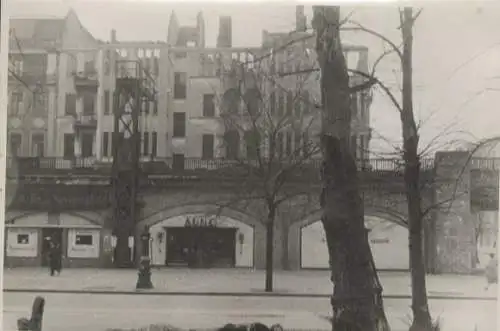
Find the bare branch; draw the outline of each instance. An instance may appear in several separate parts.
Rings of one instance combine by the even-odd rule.
[[[397,54],[401,61],[402,61],[403,57],[403,55],[399,47],[393,42],[382,34],[374,30],[368,28],[364,26],[358,22],[351,20],[350,19],[347,23],[354,25],[354,27],[345,27],[341,28],[341,30],[346,31],[362,31],[377,37],[379,38],[389,45],[396,54]]]
[[[348,70],[351,72],[357,74],[368,79],[370,79],[374,80],[377,85],[380,86],[385,93],[390,99],[393,104],[400,113],[404,112],[403,111],[402,107],[388,87],[377,78],[358,70],[350,69]]]

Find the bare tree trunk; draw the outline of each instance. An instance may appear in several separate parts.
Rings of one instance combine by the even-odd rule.
[[[409,226],[409,244],[412,288],[412,301],[413,321],[410,331],[432,330],[432,323],[429,311],[426,289],[425,268],[423,254],[423,214],[421,206],[420,171],[420,159],[418,153],[418,145],[419,139],[417,127],[414,119],[412,93],[412,57],[413,35],[412,31],[413,27],[413,15],[411,7],[404,7],[402,14],[403,60],[402,67],[403,75],[402,98],[403,110],[401,114],[404,150],[405,172],[404,177],[408,202]]]
[[[334,287],[331,301],[333,313],[332,329],[336,331],[355,331],[389,330],[383,307],[381,288],[376,272],[368,240],[368,234],[365,228],[363,202],[360,195],[356,163],[349,147],[351,119],[349,78],[342,49],[339,31],[340,17],[340,7],[316,6],[314,10],[313,26],[317,33],[317,53],[322,75],[321,86],[323,110],[322,126],[322,144],[324,161],[323,168],[323,188],[321,196],[321,205],[323,209],[322,222],[325,230],[330,259],[331,277]]]
[[[276,212],[274,206],[269,205],[268,208],[268,217],[266,225],[266,262],[265,285],[265,292],[273,292],[273,270],[274,236],[274,224]]]

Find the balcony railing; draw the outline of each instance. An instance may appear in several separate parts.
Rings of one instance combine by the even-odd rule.
[[[91,129],[95,129],[97,126],[97,119],[96,114],[78,114],[75,116],[74,125],[75,129],[84,129],[86,128]]]
[[[98,88],[99,84],[98,77],[98,73],[94,70],[89,70],[91,71],[73,72],[74,78],[75,88],[78,89],[86,89],[95,90]]]
[[[94,158],[74,158],[70,159],[60,158],[53,158],[19,157],[14,159],[10,158],[7,163],[7,168],[17,167],[18,173],[22,175],[67,174],[84,174],[109,175],[111,170],[111,162],[107,161],[99,161]],[[145,161],[140,163],[143,172],[150,175],[200,175],[213,173],[222,174],[229,174],[233,171],[239,169],[247,168],[250,166],[258,167],[258,161],[239,161],[219,158],[215,159],[186,158],[180,162],[171,158],[157,158],[153,160]],[[375,173],[402,174],[403,167],[400,159],[369,159],[367,160],[357,160],[358,168],[361,172]],[[321,159],[310,160],[297,167],[300,171],[312,170],[319,173],[322,163]],[[426,159],[422,161],[422,170],[431,170],[434,166],[434,159]]]

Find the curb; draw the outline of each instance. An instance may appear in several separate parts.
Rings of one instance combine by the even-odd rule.
[[[3,289],[3,292],[8,293],[43,293],[66,294],[84,294],[107,295],[140,295],[163,296],[204,296],[227,297],[270,297],[313,298],[330,298],[332,295],[325,294],[280,293],[253,292],[202,292],[162,291],[140,290],[71,290],[49,289],[27,289]],[[497,298],[493,297],[465,296],[443,295],[428,295],[428,300],[455,300],[478,301],[497,301]],[[411,295],[390,295],[383,295],[383,298],[388,299],[411,299]]]

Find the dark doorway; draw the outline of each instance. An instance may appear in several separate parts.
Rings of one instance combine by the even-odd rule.
[[[94,135],[90,133],[82,133],[81,138],[81,156],[85,158],[94,156],[93,155],[93,149]]]
[[[167,229],[167,235],[166,248],[167,252],[166,259],[166,265],[171,266],[185,266],[202,268],[219,267],[235,267],[235,246],[236,242],[235,238],[236,228],[230,228],[191,227],[172,227]]]
[[[50,244],[51,240],[53,240],[59,244],[62,248],[62,235],[63,229],[59,228],[43,228],[42,231],[42,266],[48,266],[49,264],[48,255],[49,257]]]

